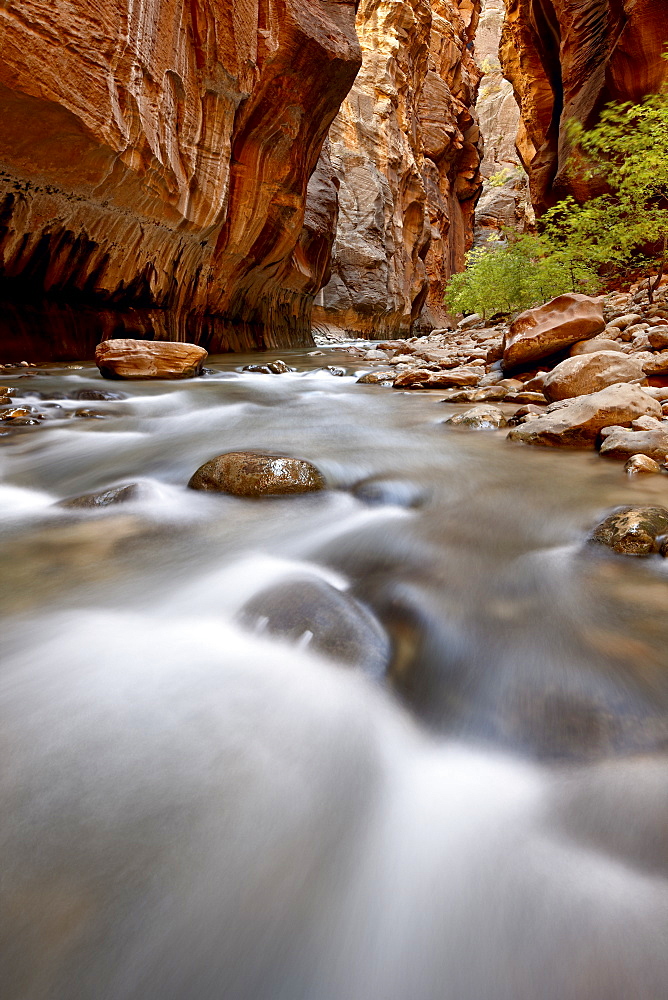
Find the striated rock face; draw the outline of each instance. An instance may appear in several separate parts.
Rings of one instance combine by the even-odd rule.
[[[535,221],[530,202],[527,176],[515,147],[515,140],[519,124],[519,110],[510,81],[504,78],[499,58],[499,48],[505,12],[504,0],[482,0],[480,18],[475,39],[476,60],[483,74],[476,102],[475,109],[484,142],[484,154],[480,169],[483,179],[483,190],[476,207],[476,242],[483,242],[491,236],[496,238],[504,227],[525,233]]]
[[[445,282],[454,269],[461,268],[472,237],[472,211],[479,192],[479,132],[471,111],[480,74],[468,48],[475,31],[480,0],[361,0],[356,22],[363,52],[363,67],[330,132],[332,159],[340,184],[340,212],[332,263],[332,278],[316,299],[315,323],[335,325],[372,338],[407,332],[416,324],[441,325],[446,321],[442,298]]]
[[[518,150],[530,177],[531,198],[539,214],[565,194],[570,193],[584,201],[589,193],[581,184],[572,192],[563,176],[569,152],[563,124],[572,118],[589,125],[607,101],[635,101],[652,92],[656,92],[668,78],[668,64],[660,57],[668,39],[668,17],[664,0],[505,0],[507,10],[501,46],[501,56],[505,74],[512,82],[521,111],[521,120],[517,138]]]
[[[314,172],[328,129],[358,70],[360,56],[354,28],[356,0],[113,0],[102,4],[88,0],[4,0],[0,5],[0,121],[0,299],[15,302],[22,295],[29,301],[27,310],[6,306],[0,312],[0,338],[10,353],[12,342],[31,335],[22,324],[51,325],[55,354],[88,351],[104,334],[194,340],[213,350],[309,342],[311,298],[325,277],[336,210],[336,190],[326,154]]]

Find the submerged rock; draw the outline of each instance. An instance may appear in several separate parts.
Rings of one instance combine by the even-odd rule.
[[[550,402],[590,394],[617,383],[646,383],[646,378],[641,363],[628,355],[605,350],[601,350],[594,353],[584,354],[564,360],[553,369],[544,379],[543,388],[544,394]]]
[[[96,347],[95,362],[103,377],[111,379],[184,379],[199,375],[202,364],[208,355],[206,350],[194,344],[165,341],[153,341],[122,339],[103,341]]]
[[[623,384],[608,387],[595,393],[577,397],[552,404],[544,414],[519,425],[509,433],[508,439],[528,444],[557,447],[593,447],[599,434],[603,428],[613,425],[628,426],[634,419],[645,414],[661,417],[661,404],[645,393],[640,387]],[[631,453],[647,450],[643,447],[635,447]]]
[[[227,493],[243,497],[255,497],[275,495],[298,494],[326,489],[325,479],[316,467],[308,461],[289,456],[265,454],[250,452],[230,452],[215,457],[200,467],[189,480],[188,487],[192,489]]]
[[[495,430],[506,426],[507,421],[503,413],[499,408],[487,405],[478,405],[460,414],[457,414],[443,422],[448,425],[476,430]]]
[[[391,649],[389,638],[380,624],[367,608],[349,594],[340,591],[323,580],[314,577],[284,581],[259,593],[244,606],[238,616],[240,621],[245,627],[296,642],[332,659],[362,668],[376,676],[384,673],[390,661]]]
[[[625,506],[616,510],[595,527],[588,539],[589,543],[603,545],[612,549],[616,552],[627,555],[644,556],[660,552],[664,556],[668,551],[666,537],[668,530],[668,509],[661,507]]]
[[[579,341],[592,337],[605,329],[602,304],[600,300],[579,294],[564,294],[540,306],[521,313],[511,324],[504,340],[503,359],[503,369],[513,368],[525,363],[547,357]]]
[[[57,506],[65,508],[98,509],[138,499],[142,490],[137,482],[125,485],[114,487],[107,490],[95,492],[59,501]]]
[[[427,492],[423,487],[409,480],[382,476],[368,478],[354,485],[351,491],[355,497],[366,503],[373,505],[391,505],[409,508],[421,506],[427,499]]]
[[[293,370],[286,363],[281,360],[275,360],[277,361],[260,364],[253,364],[242,367],[242,371],[263,374],[281,374],[288,373]]]
[[[72,397],[78,400],[93,401],[119,401],[127,398],[127,394],[100,390],[81,390]]]

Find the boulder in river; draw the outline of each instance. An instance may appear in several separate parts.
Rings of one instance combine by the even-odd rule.
[[[507,421],[502,411],[497,407],[486,405],[479,405],[456,415],[443,422],[448,425],[476,430],[495,430],[506,426]]]
[[[239,620],[245,627],[306,645],[309,649],[340,662],[360,667],[375,676],[383,675],[390,661],[391,649],[389,638],[380,624],[367,608],[348,593],[342,592],[320,578],[308,578],[284,581],[266,589],[248,601],[239,614]]]
[[[610,458],[626,460],[639,453],[657,461],[663,461],[668,453],[668,423],[662,426],[647,430],[636,430],[617,427],[605,437],[600,450],[601,455]]]
[[[247,372],[263,374],[284,374],[293,371],[286,363],[279,359],[273,362],[268,362],[260,364],[253,364],[242,367],[242,371]]]
[[[617,353],[623,353],[623,349],[621,345],[614,340],[598,336],[589,340],[584,340],[576,342],[571,348],[569,353],[573,357],[594,353],[601,351],[611,351]]]
[[[200,374],[202,364],[208,355],[206,350],[194,344],[168,341],[154,341],[123,339],[115,339],[102,342],[96,347],[95,362],[103,377],[110,379],[141,380],[152,379],[182,379],[194,377]]]
[[[592,544],[604,545],[621,554],[639,556],[644,556],[660,552],[663,556],[667,553],[666,538],[668,531],[668,509],[663,507],[639,506],[625,506],[616,510],[595,527],[588,540]]]
[[[365,384],[378,385],[386,387],[390,387],[394,384],[395,374],[393,371],[374,371],[366,373],[357,379],[357,384]]]
[[[503,368],[509,369],[549,356],[577,342],[594,336],[605,329],[602,302],[598,299],[575,293],[561,295],[543,305],[527,310],[519,315],[511,324],[504,340],[503,355]]]
[[[655,460],[644,454],[636,454],[630,457],[624,467],[626,473],[632,476],[640,474],[653,474],[661,472],[661,466]]]
[[[254,497],[296,494],[318,491],[326,488],[326,482],[319,470],[311,462],[290,456],[245,452],[230,452],[219,455],[204,464],[193,474],[187,486],[192,489],[226,493],[243,497]]]
[[[634,419],[645,414],[661,417],[661,405],[638,386],[619,383],[594,393],[551,404],[544,414],[519,425],[509,432],[508,439],[528,444],[557,447],[593,447],[601,430],[612,425],[629,426]],[[639,451],[647,452],[644,447],[636,447],[629,454]]]
[[[631,382],[646,384],[647,380],[641,363],[625,354],[604,350],[593,353],[584,354],[566,359],[556,366],[543,380],[543,392],[550,402],[593,393],[614,384]]]

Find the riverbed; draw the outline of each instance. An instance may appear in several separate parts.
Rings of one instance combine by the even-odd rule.
[[[668,738],[668,567],[660,557],[636,561],[587,546],[590,528],[616,504],[667,502],[668,476],[625,477],[622,465],[585,452],[531,448],[505,441],[505,431],[472,432],[443,425],[460,407],[440,402],[440,394],[355,384],[362,365],[341,350],[280,352],[294,373],[267,376],[240,371],[259,356],[212,356],[205,376],[186,382],[108,382],[88,363],[4,372],[0,380],[49,419],[0,435],[1,639],[3,904],[0,914],[0,975],[6,1000],[531,1000],[659,1000],[668,982],[665,752]],[[243,622],[248,603],[299,578],[317,582],[362,605],[386,635],[391,653],[385,671],[336,661],[308,630],[296,641]],[[331,488],[311,495],[255,500],[188,490],[188,478],[209,457],[240,449],[270,451],[310,459]],[[138,482],[137,498],[94,510],[58,506],[64,499]],[[101,391],[121,398],[82,402],[80,394]],[[95,410],[94,418],[70,416],[84,406]]]

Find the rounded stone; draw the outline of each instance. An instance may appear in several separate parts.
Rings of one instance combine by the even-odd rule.
[[[203,464],[193,475],[187,486],[192,489],[226,493],[242,497],[254,497],[296,494],[318,491],[326,488],[326,482],[319,470],[311,462],[289,456],[244,452],[230,452],[218,456]]]
[[[635,454],[629,458],[624,467],[626,473],[630,475],[645,474],[651,474],[660,472],[660,465],[655,460],[644,454]]]
[[[140,495],[140,488],[138,484],[132,483],[121,486],[113,487],[107,490],[90,493],[60,501],[57,506],[65,508],[84,509],[98,509],[137,499]]]
[[[386,386],[392,386],[394,381],[395,376],[393,372],[387,371],[376,371],[372,372],[368,372],[357,379],[357,383],[362,384],[368,384]]]
[[[478,405],[460,414],[455,415],[444,422],[445,424],[457,427],[462,427],[474,430],[495,430],[506,426],[507,421],[502,411],[496,407],[485,405]]]
[[[638,556],[644,556],[663,551],[664,537],[668,532],[668,509],[660,507],[624,506],[616,510],[597,525],[589,537],[590,543],[603,545],[620,554]]]

